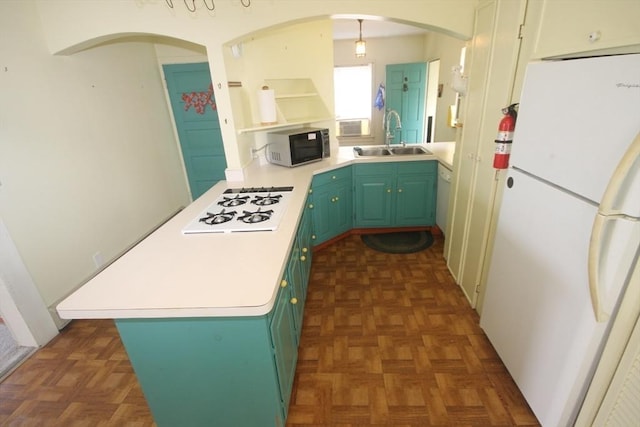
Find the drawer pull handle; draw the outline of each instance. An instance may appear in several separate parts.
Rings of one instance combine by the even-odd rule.
[[[300,257],[300,260],[304,262],[305,260],[306,262],[306,255],[305,257],[304,255]]]
[[[293,297],[293,299],[292,297],[290,301],[292,305],[293,303],[294,305],[297,304],[298,301],[297,298]]]
[[[283,279],[281,282],[280,286],[283,288],[284,288],[288,285],[287,281]]]

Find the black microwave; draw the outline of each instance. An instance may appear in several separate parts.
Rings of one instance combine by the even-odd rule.
[[[330,145],[329,130],[326,128],[317,128],[305,127],[301,128],[272,132],[268,133],[267,158],[270,163],[291,167],[297,166],[321,160],[330,156]]]

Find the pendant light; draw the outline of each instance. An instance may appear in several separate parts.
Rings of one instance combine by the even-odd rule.
[[[360,29],[359,38],[355,43],[355,53],[356,57],[360,58],[366,56],[366,43],[362,38],[362,24],[363,20],[362,19],[358,19]]]

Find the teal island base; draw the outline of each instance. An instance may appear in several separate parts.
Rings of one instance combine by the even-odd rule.
[[[271,335],[271,315],[254,317],[226,318],[120,319],[115,321],[122,340],[156,422],[159,427],[238,426],[283,426],[286,415],[279,383]]]

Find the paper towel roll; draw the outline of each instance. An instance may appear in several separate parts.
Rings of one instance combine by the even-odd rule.
[[[264,88],[258,91],[258,99],[261,122],[262,125],[274,124],[277,123],[276,109],[275,98],[274,90]]]

